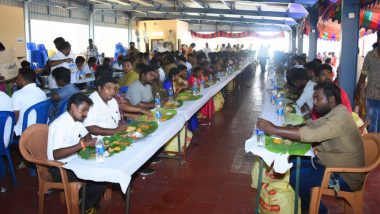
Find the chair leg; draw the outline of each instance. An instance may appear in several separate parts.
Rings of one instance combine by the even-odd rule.
[[[63,204],[65,203],[65,196],[64,191],[60,191],[60,203]]]
[[[80,213],[79,206],[79,193],[80,185],[77,183],[70,183],[70,199],[67,199],[67,203],[70,203],[71,205],[71,213],[76,214],[76,213]]]
[[[39,193],[38,191],[39,199],[39,214],[44,214],[44,201],[45,197],[44,199],[45,195],[45,185],[41,182],[39,182]]]
[[[363,207],[364,209],[363,202],[363,192],[357,192],[356,194],[355,192],[354,198],[355,202],[352,204],[353,212],[354,214],[359,213],[359,214],[363,213]]]
[[[15,173],[12,159],[10,155],[10,152],[8,148],[6,151],[6,155],[8,160],[9,170],[12,178],[12,182],[15,187],[17,184],[16,176]]]
[[[309,214],[318,214],[319,210],[319,207],[321,198],[319,198],[319,194],[320,188],[316,187],[315,187],[311,189],[311,195],[309,209]]]
[[[103,196],[104,201],[108,201],[112,199],[112,185],[108,185],[106,190]]]

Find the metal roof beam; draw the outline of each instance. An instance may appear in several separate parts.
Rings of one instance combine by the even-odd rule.
[[[317,3],[317,0],[238,0],[241,1],[245,2],[262,3],[296,3],[304,5],[313,5]],[[211,3],[216,3],[221,1],[219,0],[204,0],[204,2]],[[236,2],[233,0],[223,0],[225,1]]]
[[[95,4],[93,9],[114,10],[120,10],[127,11],[138,10],[144,12],[154,11],[161,12],[169,12],[167,13],[173,12],[192,13],[215,14],[222,14],[241,15],[258,16],[281,17],[286,17],[298,19],[302,18],[308,14],[306,10],[302,12],[286,12],[266,11],[260,10],[262,11],[240,10],[207,8],[199,8],[183,7],[175,8],[162,5],[158,10],[157,7],[153,7],[138,5],[134,7],[130,6],[116,5],[112,7],[112,8],[106,5],[102,4]]]
[[[151,13],[147,16],[143,14],[139,13],[136,13],[132,15],[137,18],[154,18],[171,19],[175,19],[196,20],[205,20],[212,21],[233,22],[241,22],[256,23],[275,24],[279,24],[292,26],[297,24],[298,23],[293,20],[292,21],[286,20],[282,20],[260,19],[256,19],[246,18],[242,17],[238,18],[219,16],[213,16],[201,15],[201,16],[182,14],[157,14]]]

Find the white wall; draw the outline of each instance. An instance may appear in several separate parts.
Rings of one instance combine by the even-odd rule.
[[[100,26],[96,26],[94,27],[95,39],[95,44],[98,48],[99,54],[103,53],[104,52],[106,57],[112,57],[114,56],[115,48],[115,44],[119,43],[120,42],[122,43],[124,47],[128,47],[128,31],[127,27],[125,28],[116,28]]]
[[[31,22],[31,41],[37,44],[44,44],[47,50],[51,49],[55,49],[54,45],[53,40],[58,37],[62,37],[71,44],[72,48],[72,52],[76,55],[83,54],[86,49],[88,45],[89,31],[88,25],[77,24],[57,22],[47,21],[32,19]]]

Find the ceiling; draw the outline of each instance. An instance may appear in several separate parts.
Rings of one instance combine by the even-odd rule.
[[[56,0],[28,0],[34,3],[41,4],[45,4],[50,6],[57,5],[67,9],[78,9],[92,11],[98,13],[111,14],[128,19],[140,20],[159,19],[177,19],[193,23],[203,23],[239,25],[261,25],[269,28],[272,26],[281,26],[286,30],[304,20],[308,15],[307,9],[313,6],[318,0],[271,0],[267,1],[261,0],[165,0],[158,0],[154,1],[148,0]]]

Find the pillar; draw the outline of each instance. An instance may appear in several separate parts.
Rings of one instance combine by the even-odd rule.
[[[314,7],[312,7],[309,12],[310,14],[309,39],[309,52],[308,57],[311,61],[312,60],[315,58],[316,58],[317,52],[317,44],[318,36],[319,34],[317,24],[318,26],[318,21],[319,17],[318,8]]]
[[[133,41],[132,38],[133,20],[134,22],[135,17],[131,16],[129,16],[128,23],[128,43],[129,43]]]
[[[28,1],[24,1],[24,11],[23,9],[24,15],[24,20],[25,36],[25,43],[31,42],[31,35],[30,18],[30,2]]]
[[[297,28],[297,38],[298,36],[297,44],[298,42],[297,47],[297,54],[300,55],[303,53],[303,23],[301,23],[301,26]]]
[[[355,84],[356,84],[357,64],[358,51],[359,31],[360,2],[358,1],[343,0],[342,5],[342,18],[341,27],[342,31],[341,42],[341,51],[340,62],[339,69],[340,67],[339,79],[339,83],[342,88],[346,91],[349,98],[353,107]]]
[[[89,23],[89,39],[92,39],[94,42],[95,38],[94,31],[94,26],[95,12],[93,8],[94,7],[90,5]]]
[[[292,40],[292,53],[295,54],[296,54],[296,48],[297,42],[296,44],[297,40],[296,42],[297,36],[297,29],[296,27],[292,27],[292,32],[291,36]]]

